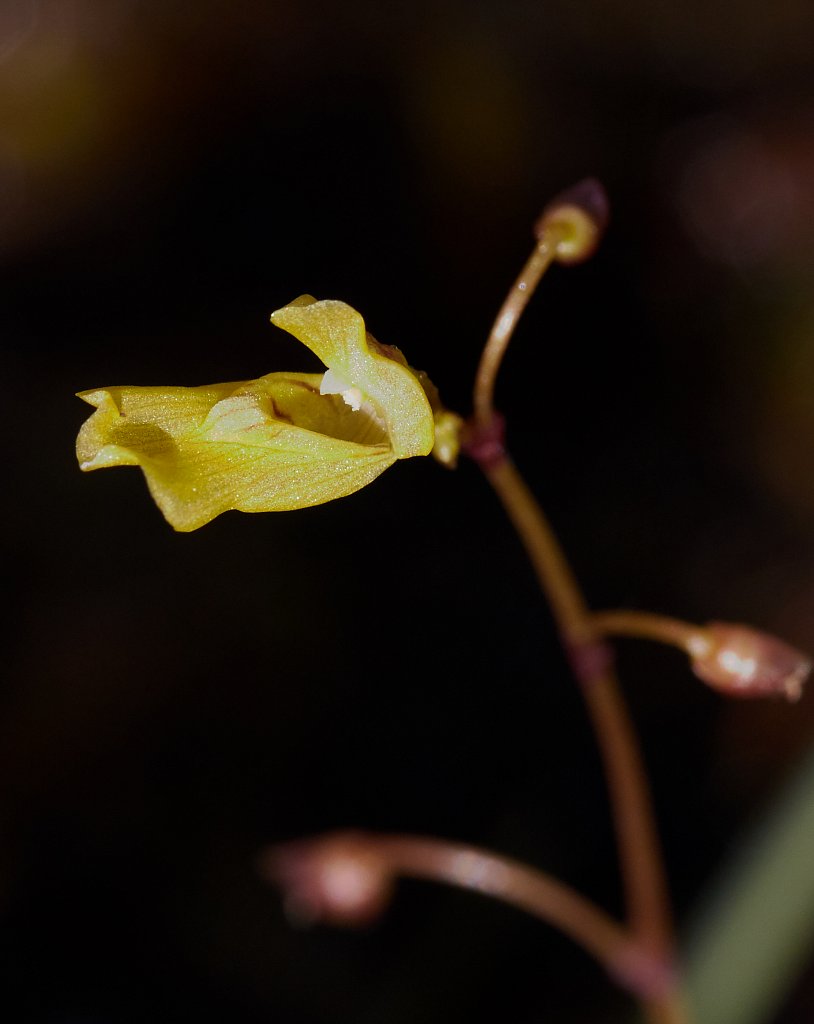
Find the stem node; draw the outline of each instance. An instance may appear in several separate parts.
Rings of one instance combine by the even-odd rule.
[[[476,462],[484,472],[496,466],[506,458],[505,441],[505,419],[499,412],[492,410],[490,418],[484,421],[472,417],[466,424],[463,432],[461,450]]]
[[[568,641],[566,647],[566,654],[573,673],[582,688],[593,685],[614,667],[614,652],[610,645],[600,640],[589,640],[580,642]]]

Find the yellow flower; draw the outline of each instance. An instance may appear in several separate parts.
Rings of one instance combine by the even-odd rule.
[[[178,531],[193,531],[229,509],[251,512],[289,510],[318,504],[352,493],[372,481],[397,459],[429,454],[434,444],[434,415],[425,388],[397,349],[381,345],[366,333],[363,317],[343,302],[302,297],[272,314],[272,321],[307,345],[328,367],[326,374],[272,373],[257,380],[198,387],[114,387],[78,393],[96,410],[81,428],[77,441],[77,455],[82,471],[121,465],[140,465],[154,499],[171,525]]]

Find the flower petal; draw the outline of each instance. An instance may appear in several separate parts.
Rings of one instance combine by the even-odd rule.
[[[381,349],[366,333],[364,321],[360,314],[345,303],[335,300],[316,300],[306,295],[271,314],[272,322],[293,335],[313,351],[331,371],[361,390],[363,397],[375,403],[385,418],[392,448],[398,458],[430,454],[434,440],[433,416],[426,394],[416,377],[406,365],[377,351],[371,351],[371,344]]]
[[[231,508],[249,512],[288,510],[318,504],[352,493],[373,480],[397,459],[381,421],[369,405],[354,413],[337,395],[319,396],[320,374],[271,374],[256,381],[191,388],[152,388],[120,387],[84,392],[78,396],[97,409],[81,429],[77,442],[77,454],[83,471],[115,465],[140,465],[153,497],[174,529],[190,532]]]

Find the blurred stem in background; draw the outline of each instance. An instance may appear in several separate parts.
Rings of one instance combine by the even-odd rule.
[[[699,902],[700,909],[688,933],[686,947],[686,988],[699,1021],[720,1024],[765,1024],[770,1021],[814,950],[814,748],[806,756],[786,788],[751,834],[736,845],[736,852],[704,899]]]

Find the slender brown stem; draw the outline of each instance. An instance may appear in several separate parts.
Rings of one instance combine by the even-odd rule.
[[[483,893],[515,906],[558,928],[603,964],[610,973],[617,975],[622,964],[633,954],[641,955],[625,928],[613,920],[609,915],[573,889],[549,875],[526,865],[477,848],[424,837],[402,835],[398,836],[370,836],[372,847],[397,874],[435,880]],[[653,969],[662,969],[657,963]]]
[[[378,917],[391,897],[394,880],[400,876],[428,879],[485,894],[520,909],[563,932],[597,960],[617,982],[642,1001],[668,1001],[675,986],[671,963],[648,950],[631,931],[569,886],[546,873],[506,857],[471,846],[428,837],[409,835],[387,835],[347,830],[271,848],[260,859],[260,871],[283,888],[289,912],[302,921],[325,920],[340,924],[366,923]]]
[[[514,328],[541,278],[557,255],[557,244],[561,237],[557,230],[551,228],[541,231],[534,249],[511,289],[498,314],[484,348],[476,375],[473,396],[473,405],[476,419],[481,425],[489,423],[493,415],[493,396],[495,379]]]
[[[505,510],[522,541],[559,628],[568,645],[587,642],[594,635],[590,625],[590,613],[572,570],[537,501],[507,454],[486,467],[485,474],[504,506]]]
[[[678,648],[692,658],[702,653],[709,647],[710,641],[707,630],[702,627],[670,617],[645,612],[626,610],[612,610],[592,613],[590,622],[597,634],[607,637],[614,636],[623,636],[654,640]]]
[[[610,665],[610,655],[597,640],[597,629],[572,572],[541,509],[507,454],[484,465],[483,470],[502,502],[523,543],[552,608],[562,640],[578,678],[600,748],[611,799],[630,925],[634,935],[652,955],[670,960],[674,957],[674,938],[666,881],[643,761],[615,674]],[[687,1024],[688,1017],[676,989],[663,998],[643,1002],[650,1024]]]
[[[603,191],[594,183],[582,183],[548,207],[535,229],[538,242],[498,314],[483,352],[474,387],[474,414],[466,449],[480,464],[522,540],[553,613],[563,643],[581,687],[598,741],[608,782],[620,856],[629,921],[635,935],[654,953],[670,957],[673,952],[673,930],[663,866],[645,772],[638,745],[611,663],[612,658],[564,554],[540,506],[504,449],[501,420],[493,408],[494,381],[513,330],[541,276],[554,259],[584,258],[592,249],[608,215]],[[573,252],[568,251],[567,237],[575,244]]]
[[[584,203],[586,196],[596,197],[593,184],[588,192],[566,196],[547,211],[536,229],[538,243],[505,300],[489,336],[477,372],[473,394],[474,412],[465,449],[479,462],[521,538],[553,612],[562,641],[581,687],[599,744],[610,795],[625,892],[628,920],[634,936],[653,956],[672,960],[674,953],[674,937],[664,870],[644,767],[637,742],[613,669],[611,656],[565,556],[541,508],[507,454],[503,445],[502,421],[493,408],[494,382],[513,330],[540,278],[554,259],[570,260],[564,238],[576,239],[574,254],[583,259],[594,245],[604,217],[591,215],[594,207],[601,212],[602,203]],[[668,998],[642,1003],[652,1024],[686,1024],[687,1018],[674,991]]]
[[[485,474],[496,491],[525,546],[553,612],[565,648],[571,655],[602,752],[611,797],[631,925],[648,947],[661,954],[668,954],[672,947],[672,927],[662,863],[642,759],[608,656],[596,642],[597,634],[584,598],[542,510],[508,456],[485,467]]]

